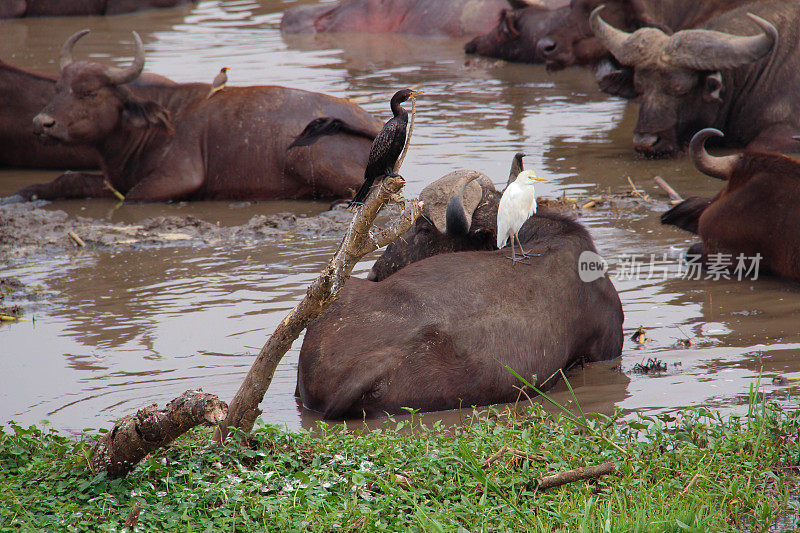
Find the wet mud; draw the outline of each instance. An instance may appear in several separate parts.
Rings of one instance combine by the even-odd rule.
[[[111,223],[104,220],[71,215],[64,211],[44,209],[48,202],[35,201],[0,205],[0,257],[19,258],[38,253],[74,250],[79,248],[94,249],[132,249],[156,246],[185,245],[206,245],[210,246],[251,244],[274,241],[289,236],[300,237],[321,236],[330,237],[343,233],[353,216],[343,205],[315,216],[307,217],[288,212],[269,215],[256,215],[244,224],[236,226],[221,226],[191,215],[177,216],[162,216],[144,219],[139,224]]]

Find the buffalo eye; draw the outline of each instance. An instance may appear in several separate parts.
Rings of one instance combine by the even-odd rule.
[[[86,91],[82,93],[81,97],[85,99],[92,99],[97,97],[98,95],[97,91]]]

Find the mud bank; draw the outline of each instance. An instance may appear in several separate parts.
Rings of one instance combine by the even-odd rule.
[[[107,221],[78,216],[71,216],[64,211],[45,209],[46,201],[0,205],[0,260],[23,257],[38,253],[61,252],[82,248],[90,249],[127,248],[181,244],[194,244],[217,245],[223,243],[255,243],[295,236],[334,236],[345,231],[353,215],[340,206],[315,216],[299,216],[288,212],[269,215],[256,215],[244,224],[236,226],[220,226],[191,215],[161,216],[146,219],[137,224],[111,223]]]

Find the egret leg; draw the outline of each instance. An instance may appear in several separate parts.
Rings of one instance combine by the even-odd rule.
[[[520,241],[518,237],[518,234],[515,234],[514,237],[521,248],[523,257],[527,258],[533,256],[540,256],[543,254],[539,253],[535,253],[531,251],[527,252],[525,252]]]
[[[511,239],[512,252],[512,256],[507,258],[511,260],[512,260],[513,263],[520,262],[524,262],[526,261],[522,261],[527,257],[525,254],[523,249],[523,254],[521,259],[516,258],[514,241],[516,236],[516,233]],[[522,250],[522,245],[520,243],[520,247]],[[517,237],[517,242],[519,242],[518,238]]]
[[[512,240],[512,244],[514,239],[516,240],[520,247],[522,256],[527,258],[528,254],[524,249],[519,239],[518,234],[519,233],[515,233]]]

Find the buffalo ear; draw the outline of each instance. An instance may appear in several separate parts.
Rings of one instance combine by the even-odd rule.
[[[150,125],[159,126],[166,130],[170,134],[174,132],[169,111],[164,108],[156,102],[143,100],[133,97],[125,99],[123,110],[123,119],[130,125],[135,128],[144,128]]]
[[[721,74],[718,70],[707,75],[704,81],[703,100],[710,103],[721,103],[722,101],[720,94],[723,86]]]
[[[478,246],[478,249],[491,250],[497,249],[496,243],[497,239],[497,235],[494,229],[487,228],[483,227],[472,231],[471,234],[473,238]]]
[[[634,85],[634,68],[618,66],[609,61],[604,61],[599,64],[595,73],[596,80],[600,89],[607,94],[627,99],[633,99],[638,96]]]

